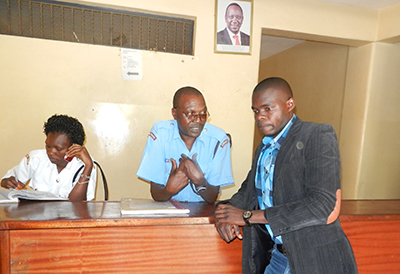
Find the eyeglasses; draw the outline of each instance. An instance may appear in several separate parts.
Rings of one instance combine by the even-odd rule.
[[[203,121],[207,120],[207,117],[210,116],[208,110],[203,111],[197,114],[191,113],[193,112],[186,113],[182,110],[181,110],[183,114],[187,120],[192,122],[198,120],[196,119],[201,119],[199,120]],[[176,109],[180,108],[178,107],[174,108]]]

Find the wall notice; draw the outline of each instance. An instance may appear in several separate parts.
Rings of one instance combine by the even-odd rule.
[[[123,80],[134,80],[138,81],[142,80],[142,51],[135,50],[129,49],[121,49],[121,56],[122,76]]]

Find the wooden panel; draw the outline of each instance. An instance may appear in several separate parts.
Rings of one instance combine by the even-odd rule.
[[[120,215],[120,206],[118,202],[92,202],[86,203],[54,202],[40,203],[36,202],[0,206],[0,248],[1,262],[0,273],[33,273],[37,274],[58,273],[190,273],[241,273],[241,241],[236,240],[229,244],[220,239],[214,227],[213,206],[199,203],[188,203],[184,205],[191,209],[190,217],[170,218],[131,218]],[[400,273],[400,200],[388,200],[356,201],[344,200],[342,204],[340,222],[353,247],[360,274],[385,273]]]
[[[341,222],[343,228],[345,233],[351,242],[360,274],[393,273],[400,273],[400,221],[355,221],[353,222]]]
[[[150,226],[130,227],[96,228],[36,230],[20,230],[11,232],[11,238],[13,243],[11,247],[11,257],[12,273],[97,273],[101,272],[118,273],[225,273],[241,273],[241,241],[237,240],[229,244],[220,239],[213,225],[187,225],[183,226]]]
[[[9,235],[9,231],[0,231],[0,273],[10,273],[10,254],[9,252],[10,248]]]

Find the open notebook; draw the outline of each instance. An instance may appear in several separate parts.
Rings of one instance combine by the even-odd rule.
[[[0,188],[0,203],[18,203],[20,198],[21,199],[27,200],[46,201],[65,200],[69,200],[66,198],[62,198],[49,192],[40,191],[28,190],[24,190],[8,189],[1,187]]]

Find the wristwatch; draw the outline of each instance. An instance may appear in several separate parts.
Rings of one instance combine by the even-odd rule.
[[[252,211],[244,211],[242,215],[243,219],[246,224],[246,226],[250,226],[251,225],[249,221],[249,219],[250,219],[252,215]]]

